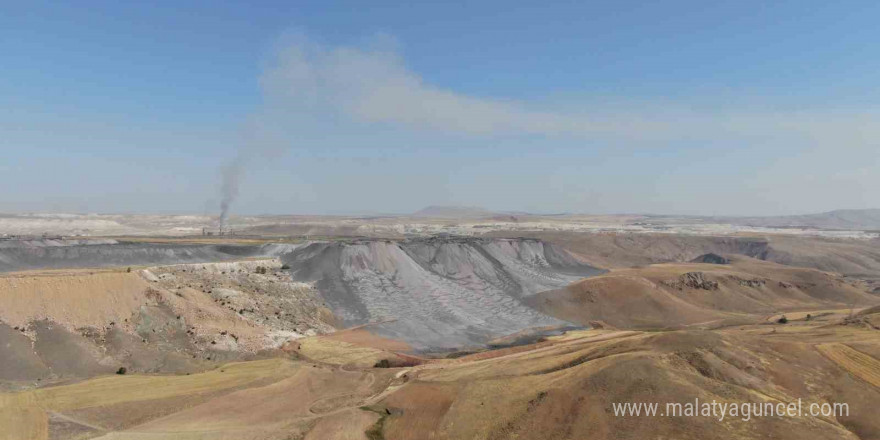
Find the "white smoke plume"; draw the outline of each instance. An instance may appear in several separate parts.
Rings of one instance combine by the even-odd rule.
[[[681,104],[674,106],[664,102],[638,102],[620,105],[604,105],[594,102],[576,100],[549,106],[545,103],[473,96],[433,85],[407,67],[403,59],[394,49],[381,44],[363,47],[325,47],[301,38],[279,50],[275,65],[265,72],[262,79],[263,93],[284,105],[337,115],[363,123],[386,123],[418,129],[482,136],[503,135],[525,135],[648,142],[661,142],[694,139],[713,140],[724,137],[808,140],[822,142],[865,144],[868,139],[875,145],[880,132],[880,115],[873,109],[790,111],[732,108],[716,104],[711,111],[693,109]]]
[[[673,107],[661,102],[607,107],[588,102],[566,102],[563,110],[540,103],[473,96],[433,85],[408,68],[392,44],[328,47],[300,37],[287,40],[287,44],[281,45],[273,62],[264,72],[260,80],[265,106],[237,155],[222,171],[221,225],[227,227],[231,206],[236,200],[248,157],[268,151],[283,151],[291,142],[291,136],[268,127],[283,128],[300,115],[365,123],[391,124],[413,129],[480,136],[511,135],[557,137],[585,140],[619,141],[665,145],[679,141],[710,141],[720,139],[767,143],[800,144],[820,149],[846,149],[851,153],[865,154],[876,150],[880,136],[880,115],[873,109],[792,111],[728,108],[722,102],[710,111],[696,111],[685,106]]]

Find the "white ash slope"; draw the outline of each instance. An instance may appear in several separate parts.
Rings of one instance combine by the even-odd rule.
[[[560,326],[570,324],[545,315],[523,304],[523,299],[537,293],[562,287],[583,277],[601,273],[566,251],[538,240],[515,239],[434,238],[398,242],[378,240],[311,244],[281,257],[290,267],[295,280],[314,282],[329,307],[348,326],[372,323],[371,330],[383,336],[405,341],[418,350],[431,351],[486,344],[490,339],[537,327]]]

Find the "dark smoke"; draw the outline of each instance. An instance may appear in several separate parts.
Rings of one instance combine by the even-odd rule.
[[[239,189],[245,166],[245,162],[244,157],[238,154],[235,159],[224,167],[221,171],[221,209],[219,221],[219,225],[221,232],[227,229],[230,210],[232,205],[239,193]]]
[[[219,227],[226,233],[232,206],[238,197],[241,183],[246,173],[246,169],[255,161],[271,162],[290,148],[289,138],[281,134],[271,113],[264,112],[253,116],[251,120],[243,129],[239,139],[237,152],[233,158],[220,169],[221,184],[220,189],[220,210]]]

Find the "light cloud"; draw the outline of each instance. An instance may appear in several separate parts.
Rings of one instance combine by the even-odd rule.
[[[404,60],[392,49],[377,47],[321,46],[302,37],[280,49],[276,62],[264,72],[262,83],[267,99],[302,108],[313,113],[331,112],[360,122],[394,124],[419,129],[478,135],[536,135],[636,141],[715,140],[719,139],[786,140],[808,141],[828,145],[876,145],[880,130],[880,114],[872,109],[855,111],[745,112],[729,109],[710,112],[699,112],[680,107],[655,104],[623,109],[616,105],[613,110],[585,102],[583,111],[544,111],[539,103],[477,97],[431,85],[405,65]],[[578,107],[569,103],[566,108]]]

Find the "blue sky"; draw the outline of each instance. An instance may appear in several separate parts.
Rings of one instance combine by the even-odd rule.
[[[0,186],[0,212],[43,211],[216,213],[222,196],[221,171],[237,158],[243,158],[233,213],[404,213],[432,204],[476,205],[499,210],[602,213],[643,212],[683,214],[792,214],[843,208],[880,208],[880,87],[880,6],[875,2],[585,2],[289,2],[4,2],[0,16]]]

